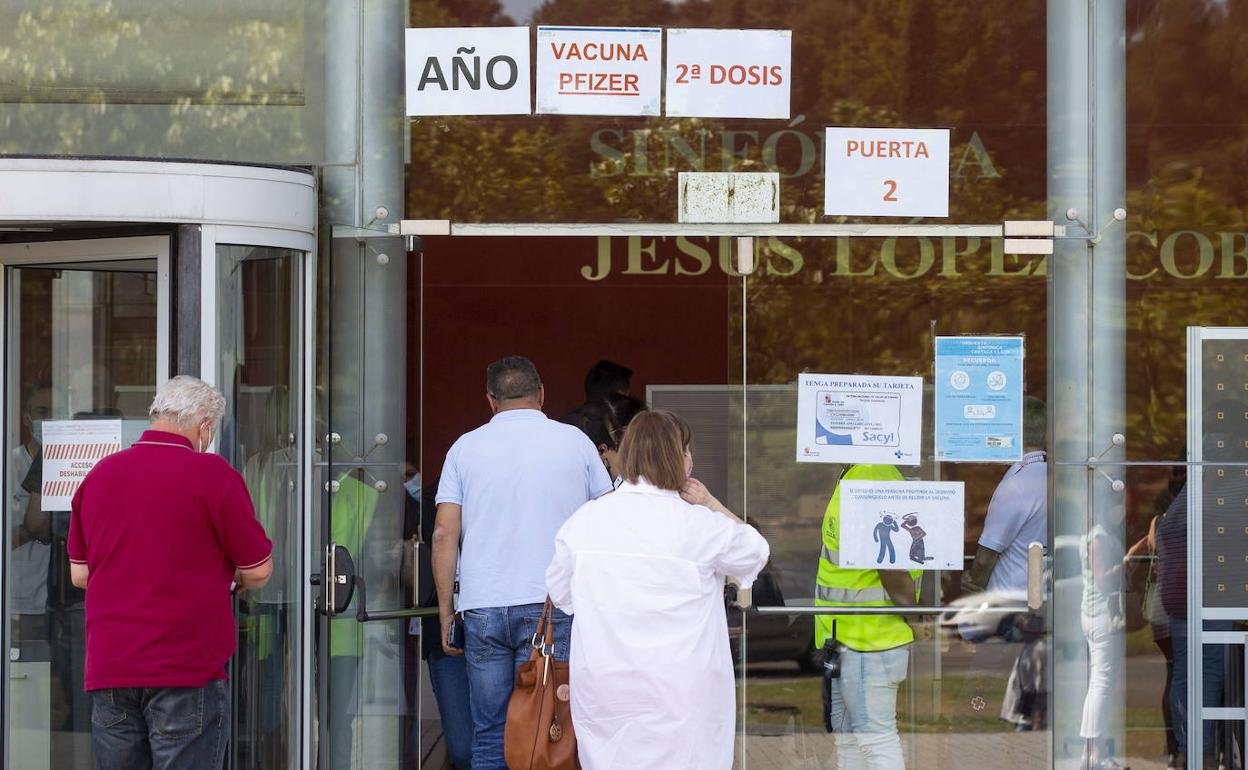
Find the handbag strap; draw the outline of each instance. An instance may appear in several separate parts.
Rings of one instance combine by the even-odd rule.
[[[541,616],[536,627],[531,642],[533,650],[530,658],[536,658],[545,654],[548,647],[553,650],[553,639],[549,638],[553,635],[553,604],[551,598],[547,595]]]

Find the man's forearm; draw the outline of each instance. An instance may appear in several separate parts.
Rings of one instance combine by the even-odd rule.
[[[455,573],[458,560],[458,544],[457,540],[435,531],[432,550],[432,565],[439,606],[440,614],[445,615],[454,611],[453,600]]]
[[[909,607],[918,606],[918,600],[915,581],[908,572],[901,570],[880,570],[879,574],[881,582],[894,606]]]
[[[1000,553],[985,546],[978,544],[975,557],[969,570],[963,573],[961,584],[962,592],[967,594],[972,593],[977,593],[985,591],[990,580],[991,576],[1000,557]]]

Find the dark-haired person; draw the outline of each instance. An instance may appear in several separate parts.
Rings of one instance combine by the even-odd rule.
[[[618,467],[618,450],[628,427],[634,417],[649,408],[644,400],[620,393],[610,393],[601,400],[605,414],[605,425],[609,437],[609,441],[602,453],[605,462],[617,488],[622,480]]]
[[[588,370],[584,382],[585,400],[587,404],[599,401],[612,393],[625,395],[629,394],[631,387],[631,378],[634,372],[630,368],[609,360],[600,360]]]
[[[761,535],[730,512],[699,482],[691,478],[690,430],[683,420],[669,412],[651,411],[635,416],[619,450],[619,468],[625,480],[616,492],[585,504],[560,528],[545,582],[555,605],[576,618],[572,633],[570,693],[580,761],[584,770],[727,770],[732,766],[735,729],[735,692],[723,596],[724,579],[732,575],[748,586],[767,562],[769,547]]]
[[[594,410],[594,405],[600,405],[603,400],[610,395],[626,395],[630,392],[633,370],[620,364],[607,360],[600,360],[587,371],[584,381],[585,399],[583,403],[560,418],[561,422],[580,426],[586,418],[581,413]]]
[[[486,424],[460,437],[448,452],[438,486],[436,523],[433,538],[433,569],[438,595],[442,645],[448,655],[466,654],[473,728],[472,770],[506,770],[503,752],[504,724],[517,666],[526,659],[546,595],[544,571],[553,556],[555,534],[572,513],[587,501],[610,490],[612,485],[595,447],[579,429],[547,418],[541,410],[546,395],[534,364],[526,358],[514,356],[491,363],[486,372],[486,398],[494,417]],[[566,661],[571,618],[559,612],[555,618],[555,656]],[[464,649],[458,649],[451,636],[457,608],[464,627]],[[459,607],[454,606],[457,561],[459,566]]]

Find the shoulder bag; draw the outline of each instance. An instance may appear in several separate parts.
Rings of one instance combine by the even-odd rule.
[[[509,703],[505,728],[504,745],[505,759],[509,770],[579,770],[576,740],[572,723],[570,704],[569,665],[554,659],[554,630],[551,599],[547,597],[542,614],[531,642],[531,657],[517,669],[513,691]]]

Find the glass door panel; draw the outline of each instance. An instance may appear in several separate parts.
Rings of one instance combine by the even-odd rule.
[[[419,530],[419,478],[410,469],[407,433],[408,371],[418,367],[419,352],[408,348],[409,298],[413,293],[403,240],[384,231],[337,227],[318,278],[316,417],[318,428],[314,481],[319,503],[316,513],[318,574],[317,687],[319,722],[317,767],[334,769],[418,767],[420,728],[408,703],[420,681],[412,661],[421,626],[411,598],[421,590],[413,556]]]
[[[304,253],[286,249],[237,245],[217,245],[218,301],[216,312],[220,366],[217,379],[227,403],[218,450],[244,476],[258,516],[274,546],[275,572],[261,591],[241,593],[237,602],[239,641],[231,677],[234,692],[234,728],[231,758],[234,767],[298,768],[303,751],[303,619],[307,606],[304,584],[304,504],[303,339]]]
[[[911,767],[960,767],[972,753],[978,766],[1049,767],[1051,705],[1047,702],[1051,650],[1046,615],[1027,611],[1027,543],[1001,546],[990,589],[961,583],[974,558],[991,503],[995,527],[1001,516],[1018,517],[1014,528],[1047,545],[1047,475],[1042,471],[1024,487],[999,487],[1011,463],[937,463],[933,444],[933,357],[936,336],[1023,336],[1026,354],[1022,391],[1041,408],[1017,453],[1044,448],[1046,373],[1046,282],[1042,272],[1020,270],[1008,276],[997,270],[1001,244],[976,238],[772,239],[760,244],[757,270],[746,279],[745,512],[771,543],[771,563],[754,587],[753,598],[761,612],[747,614],[743,644],[745,768],[780,755],[790,767],[859,766],[866,754],[882,752]],[[848,464],[798,462],[799,374],[922,377],[923,422],[901,427],[922,432],[916,465],[875,465],[863,478],[962,482],[965,526],[957,569],[916,571],[922,615],[850,615],[836,625],[815,606],[835,602],[867,603],[889,596],[869,571],[842,586],[837,576],[821,574],[821,558],[834,568],[851,548],[842,499],[834,517],[827,509]],[[891,531],[864,530],[872,556],[890,540],[900,576],[920,566],[931,531],[908,526],[905,510],[884,507],[869,524],[889,525],[883,514],[895,514]],[[822,637],[842,651],[840,677],[825,684]],[[938,269],[932,259],[940,248],[957,258],[956,268]],[[829,733],[828,705],[838,733]],[[1041,518],[1024,516],[1029,505]],[[830,526],[839,539],[824,539]],[[1042,466],[1044,456],[1025,455]]]
[[[6,698],[11,705],[6,737],[11,767],[86,769],[94,766],[90,741],[90,699],[82,689],[85,640],[83,592],[71,586],[65,545],[70,513],[44,496],[42,444],[47,421],[122,420],[122,446],[129,445],[142,431],[159,376],[166,371],[158,352],[168,350],[159,314],[165,310],[157,259],[47,264],[25,263],[4,268],[5,306],[7,311],[6,366],[8,377],[5,442],[5,492],[9,550],[5,557],[9,595],[9,678]]]

